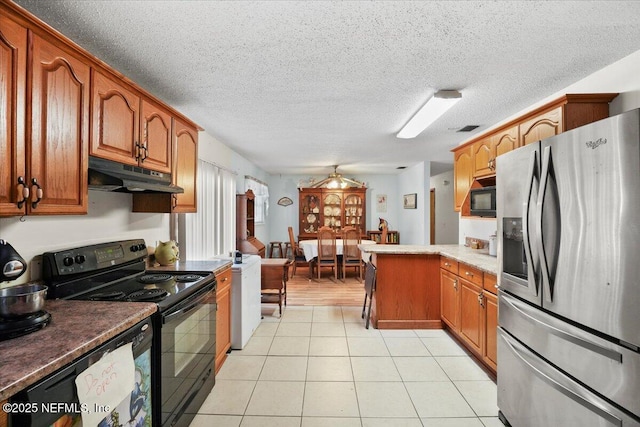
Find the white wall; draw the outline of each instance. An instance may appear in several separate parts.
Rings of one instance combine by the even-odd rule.
[[[640,68],[640,50],[604,68],[571,85],[566,88],[551,95],[491,127],[494,128],[525,113],[545,104],[567,93],[619,93],[620,95],[614,99],[610,105],[610,115],[615,115],[636,108],[640,108],[640,76],[638,72]],[[466,236],[482,238],[491,234],[496,230],[496,221],[489,219],[468,219],[461,217],[459,233],[459,243],[464,244]]]
[[[141,238],[153,246],[157,240],[165,241],[169,239],[169,214],[132,213],[132,194],[89,191],[88,214],[67,216],[32,216],[0,218],[0,238],[7,240],[29,264],[26,274],[10,284],[22,283],[39,277],[39,267],[31,264],[34,258],[44,252],[122,239]]]
[[[435,244],[457,244],[459,233],[459,214],[454,211],[454,189],[453,170],[430,177],[430,188],[435,189]]]

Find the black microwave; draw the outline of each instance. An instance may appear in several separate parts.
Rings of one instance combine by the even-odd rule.
[[[475,188],[470,190],[470,212],[471,216],[490,217],[496,217],[496,186],[490,186],[488,187]]]

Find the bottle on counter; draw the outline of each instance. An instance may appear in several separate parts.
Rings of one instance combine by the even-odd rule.
[[[489,236],[489,255],[492,256],[497,256],[497,230],[493,235]]]
[[[235,264],[238,264],[242,263],[242,254],[240,251],[236,250],[235,252],[234,261]]]

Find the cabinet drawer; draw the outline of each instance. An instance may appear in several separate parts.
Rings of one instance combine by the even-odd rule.
[[[457,275],[458,273],[458,261],[456,261],[452,259],[444,257],[440,257],[440,262],[441,268],[449,271]]]
[[[484,276],[483,283],[483,288],[489,292],[496,294],[497,292],[497,276],[489,273],[484,272]]]
[[[463,279],[465,279],[475,284],[480,287],[484,286],[483,285],[483,272],[477,268],[463,263],[459,263],[458,271],[458,275]]]
[[[217,289],[219,290],[228,286],[230,286],[232,278],[232,270],[233,269],[229,268],[221,272],[216,274],[217,285]]]

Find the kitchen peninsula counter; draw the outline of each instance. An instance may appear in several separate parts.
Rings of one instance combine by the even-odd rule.
[[[401,255],[405,254],[420,255],[442,255],[473,266],[485,272],[496,275],[498,270],[497,257],[489,256],[487,250],[477,250],[461,245],[366,245],[359,248],[364,252],[375,254],[386,254]]]
[[[130,303],[94,301],[47,300],[44,309],[51,314],[51,322],[41,330],[23,336],[0,342],[0,402],[42,379],[133,326],[156,312],[157,308],[155,303],[130,302]]]
[[[363,252],[371,254],[371,260],[377,268],[377,279],[372,308],[372,322],[375,327],[381,329],[442,329],[441,312],[441,294],[440,257],[444,256],[473,266],[485,273],[497,275],[497,259],[480,250],[476,250],[460,245],[367,245],[359,247]]]

